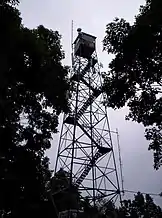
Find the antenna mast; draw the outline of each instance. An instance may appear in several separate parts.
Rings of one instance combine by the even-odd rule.
[[[121,186],[122,190],[121,191],[123,194],[124,196],[124,184],[123,171],[123,167],[121,155],[121,151],[120,147],[119,136],[118,129],[116,129],[117,137],[117,142],[118,148],[119,158],[120,172],[121,182]]]
[[[71,54],[72,62],[72,66],[73,68],[74,61],[74,57],[73,54],[74,56],[73,51],[73,39],[74,35],[73,34],[74,30],[73,32],[74,24],[73,20],[72,19],[71,26]]]

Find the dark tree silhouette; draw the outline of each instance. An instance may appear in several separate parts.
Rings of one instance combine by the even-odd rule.
[[[58,212],[65,211],[69,209],[76,209],[83,212],[79,212],[77,218],[89,218],[93,217],[98,218],[162,218],[162,209],[157,205],[155,203],[149,194],[144,195],[139,192],[130,200],[123,200],[122,206],[115,207],[117,206],[107,198],[104,199],[100,198],[97,199],[94,206],[92,202],[90,203],[89,199],[85,197],[80,197],[78,190],[73,187],[73,190],[69,190],[69,182],[70,174],[62,169],[57,172],[51,180],[50,186],[51,188],[51,193],[52,193],[56,208],[57,208]],[[48,203],[49,208],[52,210],[52,207],[50,208],[50,203]]]
[[[73,185],[72,184],[70,188],[70,173],[67,172],[62,169],[59,170],[52,178],[51,183],[52,191],[52,195],[58,211],[59,212],[71,209],[80,209],[81,207],[81,200],[80,195],[77,188]]]
[[[21,22],[20,14],[15,5],[19,1],[9,1],[5,0],[0,2],[0,12],[1,16],[0,23],[1,28],[0,41],[0,212],[3,217],[28,217],[32,215],[36,217],[43,214],[43,208],[48,207],[45,187],[46,181],[50,180],[51,174],[48,168],[48,159],[45,155],[45,151],[50,148],[51,144],[52,134],[57,132],[58,120],[58,116],[62,111],[67,112],[68,108],[67,90],[69,89],[69,85],[67,77],[68,72],[68,68],[63,66],[61,62],[64,56],[60,42],[61,37],[57,31],[49,30],[42,26],[32,30],[24,27]]]
[[[162,216],[162,211],[160,207],[154,203],[154,202],[150,195],[145,195],[145,196],[139,192],[135,195],[134,194],[134,199],[130,200],[125,200],[123,201],[123,205],[119,207],[115,207],[115,205],[111,202],[106,200],[106,199],[99,202],[98,209],[98,216],[96,217],[109,218],[161,218]]]
[[[146,0],[145,6],[141,6],[139,14],[135,17],[135,21],[133,25],[123,19],[116,18],[113,22],[109,23],[106,28],[106,35],[103,42],[104,50],[115,55],[109,66],[110,69],[108,74],[103,75],[105,78],[104,89],[108,97],[107,104],[113,108],[120,108],[127,104],[130,110],[128,115],[126,118],[143,124],[146,128],[146,139],[150,141],[149,150],[154,150],[154,166],[157,170],[162,164],[162,99],[161,95],[162,91],[162,20],[162,0]]]
[[[161,218],[162,216],[162,211],[160,207],[155,204],[152,198],[148,195],[143,196],[139,191],[134,197],[134,200],[124,200],[123,203],[123,207],[118,209],[117,213],[119,217],[124,218],[128,217],[133,218],[152,218],[150,217],[157,218]]]

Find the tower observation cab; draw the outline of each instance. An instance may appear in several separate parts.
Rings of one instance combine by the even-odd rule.
[[[78,36],[74,42],[74,55],[84,58],[88,59],[88,60],[90,59],[92,55],[95,50],[96,46],[96,37],[83,32],[82,33],[80,27],[78,30]]]

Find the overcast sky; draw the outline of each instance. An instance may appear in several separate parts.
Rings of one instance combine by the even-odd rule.
[[[74,34],[76,37],[76,28],[81,27],[83,31],[96,36],[97,38],[97,49],[99,60],[104,66],[104,70],[107,70],[109,61],[111,60],[111,56],[102,52],[102,42],[105,32],[105,28],[106,24],[112,21],[116,17],[122,17],[131,22],[133,22],[134,17],[138,12],[139,6],[144,3],[144,0],[81,0],[83,1],[75,0],[40,0],[21,0],[20,9],[22,15],[24,25],[30,28],[34,28],[41,24],[48,28],[59,31],[62,36],[63,49],[65,50],[66,56],[64,63],[70,65],[71,63],[70,57],[71,51],[71,21],[74,20]],[[120,143],[122,154],[124,178],[124,185],[125,189],[152,193],[158,193],[162,192],[162,169],[156,172],[153,168],[153,158],[152,153],[148,151],[148,143],[144,137],[144,130],[142,126],[138,124],[130,122],[124,120],[124,118],[127,113],[127,108],[123,108],[122,110],[116,111],[109,110],[110,123],[112,130],[118,128],[120,136]],[[51,167],[54,167],[59,136],[55,134],[52,149],[48,152],[51,162]],[[157,197],[155,199],[158,204],[162,206],[162,198]]]

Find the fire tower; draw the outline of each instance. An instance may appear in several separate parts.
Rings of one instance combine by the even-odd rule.
[[[83,196],[88,196],[93,203],[99,198],[108,198],[109,200],[116,199],[120,194],[120,190],[114,151],[106,108],[103,103],[106,97],[102,91],[102,81],[103,79],[100,70],[100,66],[97,59],[96,48],[96,37],[83,32],[78,28],[78,35],[73,44],[72,71],[72,74],[70,79],[72,84],[71,97],[71,113],[64,116],[60,139],[56,163],[56,173],[60,168],[70,173],[70,183],[76,187]]]

